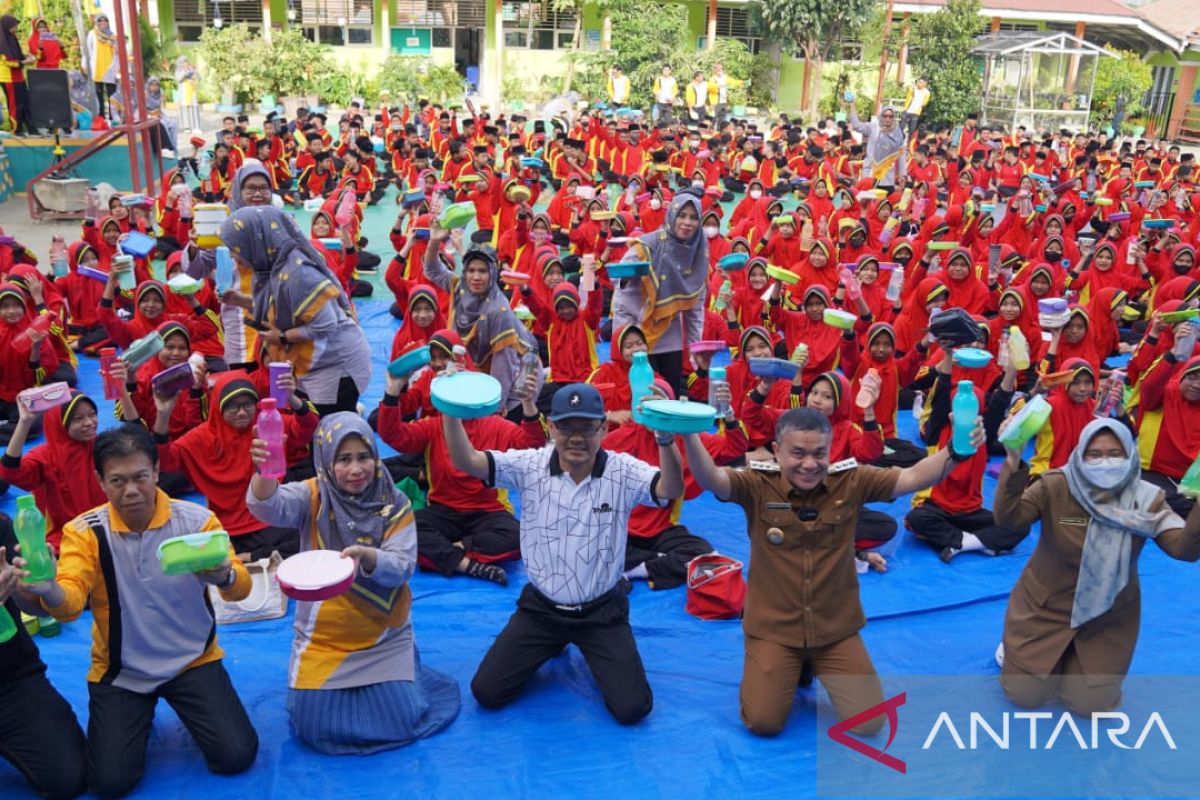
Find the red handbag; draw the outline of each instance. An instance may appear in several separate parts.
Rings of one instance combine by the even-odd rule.
[[[687,590],[686,612],[705,620],[738,618],[742,614],[746,591],[742,562],[724,555],[714,553],[695,557],[689,563],[687,569]]]

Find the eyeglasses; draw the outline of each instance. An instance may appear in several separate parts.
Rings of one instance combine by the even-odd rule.
[[[600,432],[603,426],[603,422],[587,423],[571,425],[566,425],[559,423],[554,423],[554,427],[558,433],[567,438],[572,438],[577,436],[586,438],[595,435]]]
[[[271,186],[243,185],[241,192],[243,195],[260,196],[269,196],[272,192]]]
[[[243,401],[232,401],[224,405],[222,409],[223,413],[242,414],[253,413],[257,407],[257,401],[249,400]]]

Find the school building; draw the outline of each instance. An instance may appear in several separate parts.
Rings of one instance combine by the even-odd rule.
[[[338,60],[370,69],[390,52],[430,57],[439,63],[452,64],[492,102],[500,98],[503,76],[519,75],[523,83],[536,85],[543,77],[560,75],[578,35],[581,49],[596,50],[607,46],[609,23],[596,3],[584,0],[571,9],[557,10],[551,0],[141,0],[153,3],[160,29],[183,45],[197,41],[206,26],[241,22],[261,31],[300,25],[312,39],[338,48]],[[1200,0],[1153,0],[1135,8],[1113,0],[983,0],[981,32],[1011,30],[1064,30],[1098,45],[1109,44],[1141,53],[1154,66],[1154,84],[1148,95],[1147,133],[1200,140]],[[765,52],[776,64],[775,106],[784,110],[804,107],[807,63],[798,51],[764,41],[752,22],[752,0],[664,0],[685,5],[696,48],[705,47],[711,36],[743,40],[752,52]],[[937,11],[946,0],[893,0],[893,40],[901,43],[899,55],[889,66],[892,76],[908,79],[905,67],[907,46],[920,46],[907,40],[908,23],[915,15]],[[861,60],[863,47],[847,41],[840,50],[845,62]]]

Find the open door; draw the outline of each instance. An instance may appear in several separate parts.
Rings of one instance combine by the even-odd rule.
[[[455,68],[459,73],[476,84],[478,83],[479,70],[482,60],[483,38],[484,31],[480,28],[456,28],[455,33]]]

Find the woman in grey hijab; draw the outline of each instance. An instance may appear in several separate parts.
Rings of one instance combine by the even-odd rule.
[[[407,498],[396,489],[380,457],[374,433],[359,415],[351,413],[337,413],[322,419],[313,439],[314,480],[281,484],[257,474],[252,477],[246,496],[247,508],[262,521],[283,521],[300,532],[300,551],[333,550],[355,561],[354,581],[346,592],[322,601],[298,603],[289,677],[289,713],[293,729],[302,741],[323,753],[363,755],[403,746],[444,729],[456,718],[460,707],[459,687],[452,677],[422,666],[414,639],[411,617],[412,596],[408,583],[416,567],[417,549],[414,514]],[[257,465],[266,460],[266,442],[254,439],[250,455]]]
[[[299,384],[322,416],[337,411],[355,411],[359,396],[367,387],[371,370],[369,345],[336,276],[288,214],[268,206],[247,206],[236,211],[222,226],[221,238],[242,269],[252,271],[252,306],[249,324],[259,332],[259,363],[290,361]]]
[[[1029,483],[1029,469],[1010,448],[998,482],[994,506],[996,523],[1024,535],[1039,518],[1042,531],[1037,545],[1009,599],[1001,648],[996,655],[1002,663],[1001,683],[1008,696],[1021,707],[1037,708],[1058,697],[1070,711],[1080,714],[1111,710],[1120,702],[1122,683],[1132,659],[1140,622],[1140,590],[1137,561],[1148,539],[1169,556],[1185,561],[1200,560],[1200,512],[1193,510],[1185,523],[1165,503],[1163,490],[1141,479],[1139,455],[1132,434],[1121,422],[1099,417],[1085,426],[1064,468],[1046,471]]]
[[[700,198],[685,189],[674,198],[668,208],[666,220],[662,228],[642,236],[630,246],[623,261],[650,261],[650,273],[639,279],[621,279],[615,283],[612,313],[614,331],[629,324],[637,325],[643,332],[649,348],[649,359],[656,372],[672,386],[679,397],[683,394],[684,365],[683,352],[684,342],[693,343],[702,340],[708,272],[708,248],[699,223],[702,215]]]

